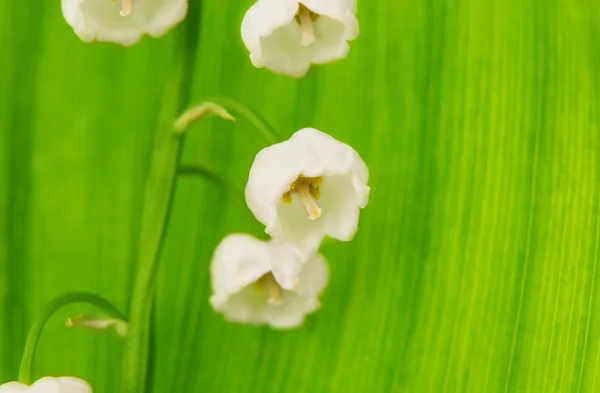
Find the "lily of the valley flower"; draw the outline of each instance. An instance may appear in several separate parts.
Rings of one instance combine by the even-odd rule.
[[[34,385],[28,386],[19,382],[11,382],[0,385],[0,393],[92,393],[92,387],[86,382],[78,378],[70,377],[60,377],[56,378],[50,377],[45,377],[32,384]]]
[[[261,241],[249,235],[241,234],[233,234],[226,237],[217,247],[211,263],[211,273],[213,292],[211,303],[214,308],[225,315],[227,319],[235,322],[255,324],[267,324],[275,328],[283,329],[296,327],[302,324],[307,314],[316,310],[321,306],[318,297],[328,283],[328,269],[324,258],[317,253],[303,265],[296,255],[284,244]]]
[[[359,31],[358,22],[355,16],[355,0],[258,0],[247,12],[243,20],[241,30],[243,40],[250,53],[251,62],[257,67],[265,67],[279,73],[299,78],[307,73],[311,64],[322,64],[346,57],[350,48],[347,42],[357,38]]]
[[[62,9],[65,20],[82,40],[87,42],[96,40],[113,42],[127,46],[135,44],[145,34],[158,37],[164,34],[182,20],[187,12],[187,0],[62,0]]]
[[[293,245],[305,255],[310,255],[318,249],[323,238],[327,236],[344,241],[350,241],[357,231],[360,209],[366,206],[369,198],[370,188],[367,184],[368,180],[368,168],[357,152],[349,146],[316,129],[306,128],[297,132],[287,141],[267,147],[258,153],[251,168],[248,182],[245,189],[246,202],[257,219],[266,226],[265,231],[274,238],[288,242]]]

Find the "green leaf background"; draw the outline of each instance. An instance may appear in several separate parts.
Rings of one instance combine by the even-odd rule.
[[[126,311],[135,274],[142,203],[154,132],[188,106],[213,96],[230,96],[256,109],[286,137],[303,126],[314,126],[355,147],[370,166],[372,199],[362,215],[359,233],[352,243],[329,242],[322,250],[331,263],[331,280],[320,311],[310,317],[302,329],[286,332],[229,324],[211,310],[208,266],[213,249],[228,232],[241,231],[261,235],[262,229],[243,205],[206,180],[190,177],[180,180],[159,279],[152,335],[151,391],[162,392],[598,392],[600,315],[597,310],[600,225],[600,13],[597,0],[401,0],[359,1],[360,36],[346,60],[315,68],[300,81],[252,68],[238,29],[250,0],[192,0],[187,21],[161,39],[147,39],[128,49],[109,44],[83,44],[63,20],[59,2],[0,1],[0,381],[14,380],[28,328],[45,303],[64,291],[89,290],[104,295]],[[65,329],[64,318],[87,310],[73,306],[52,320],[43,337],[35,365],[35,375],[76,375],[88,379],[98,393],[119,391],[123,345],[115,335]],[[207,119],[195,126],[184,155],[186,163],[201,163],[215,169],[242,190],[254,155],[266,144],[249,123]]]

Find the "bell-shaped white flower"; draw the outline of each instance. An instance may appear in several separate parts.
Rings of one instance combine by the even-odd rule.
[[[178,23],[183,20],[187,12],[187,0],[62,0],[62,9],[65,20],[82,40],[88,42],[96,40],[113,42],[127,46],[133,45],[145,34],[158,37],[164,34]]]
[[[296,327],[302,324],[307,314],[316,310],[321,306],[318,297],[327,285],[328,279],[328,268],[322,255],[316,255],[303,264],[292,250],[284,244],[261,241],[249,235],[241,234],[233,234],[228,236],[220,243],[215,252],[211,264],[211,273],[213,293],[210,300],[213,307],[231,321],[252,324],[267,324],[275,328],[283,329]]]
[[[92,387],[86,382],[78,378],[70,377],[60,377],[56,378],[50,377],[45,377],[35,382],[33,385],[29,386],[19,382],[11,382],[0,385],[0,393],[92,393]]]
[[[355,39],[359,32],[358,22],[355,16],[355,0],[258,0],[247,12],[243,20],[241,30],[243,40],[250,53],[251,62],[257,67],[265,67],[275,72],[299,78],[307,73],[311,64],[322,64],[346,57],[350,48],[347,41]]]
[[[257,219],[266,226],[265,231],[274,238],[283,240],[295,246],[303,255],[310,255],[318,249],[323,238],[327,236],[343,241],[350,241],[357,231],[360,209],[366,206],[369,198],[370,188],[367,184],[368,180],[368,168],[357,152],[349,146],[316,129],[306,128],[295,133],[289,140],[267,147],[258,153],[251,168],[245,194],[247,204]]]

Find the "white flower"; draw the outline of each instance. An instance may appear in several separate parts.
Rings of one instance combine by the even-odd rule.
[[[28,386],[19,382],[11,382],[0,385],[0,393],[92,393],[92,388],[88,383],[80,379],[72,377],[60,377],[56,378],[50,377],[45,377],[35,382],[32,386]]]
[[[309,255],[317,250],[325,235],[343,241],[350,241],[357,231],[360,209],[366,206],[369,198],[370,188],[367,184],[368,180],[368,168],[357,152],[349,146],[316,129],[306,128],[297,132],[287,141],[270,146],[258,153],[251,168],[245,194],[248,206],[258,220],[267,226],[265,231],[274,238],[289,242],[305,255]]]
[[[299,78],[307,73],[311,64],[323,64],[345,57],[350,48],[347,41],[355,39],[359,32],[358,22],[354,14],[356,0],[258,0],[247,12],[243,20],[241,30],[243,40],[250,53],[251,62],[257,67],[265,67],[279,73]]]
[[[102,41],[109,41],[128,46],[137,42],[145,34],[158,37],[164,34],[183,19],[187,12],[187,0],[62,0],[62,9],[65,20],[82,40],[87,42],[95,40]]]
[[[213,293],[210,301],[214,308],[225,315],[227,319],[236,322],[255,324],[267,324],[275,328],[293,328],[302,324],[306,315],[320,308],[318,297],[328,283],[328,268],[322,256],[316,255],[302,265],[297,256],[285,245],[262,241],[246,234],[233,234],[226,237],[217,247],[211,263],[211,273]]]

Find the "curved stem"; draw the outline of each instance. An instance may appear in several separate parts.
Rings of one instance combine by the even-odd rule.
[[[261,116],[246,106],[231,98],[227,97],[215,97],[206,101],[213,102],[226,108],[240,115],[250,122],[264,137],[271,145],[282,141],[282,139],[271,125]]]
[[[50,318],[59,310],[68,305],[80,303],[87,303],[95,306],[113,318],[119,320],[126,321],[126,317],[111,303],[101,296],[88,292],[72,292],[60,296],[51,301],[40,316],[32,326],[27,339],[19,371],[19,381],[25,384],[29,385],[31,380],[33,361],[37,346],[43,329]]]
[[[245,200],[243,192],[236,187],[228,180],[221,176],[213,170],[204,166],[199,165],[190,165],[180,166],[177,173],[181,176],[196,176],[201,177],[213,183],[222,188],[225,193],[231,198],[245,205]]]

